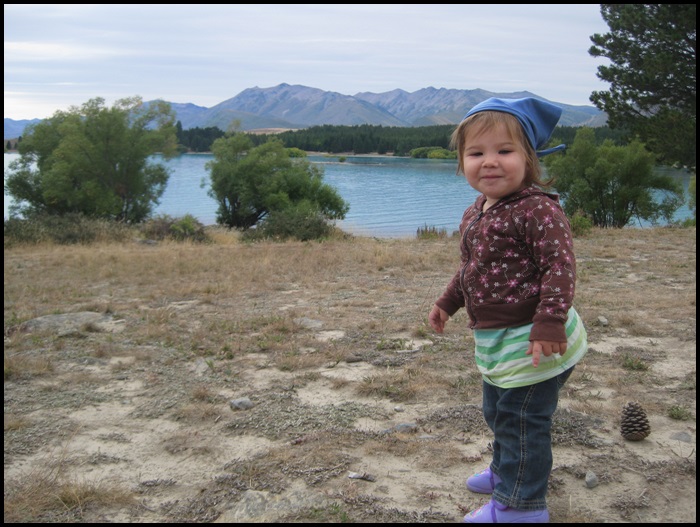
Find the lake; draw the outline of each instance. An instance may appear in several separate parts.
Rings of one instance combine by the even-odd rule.
[[[338,156],[312,155],[308,160],[324,169],[324,181],[333,187],[350,206],[346,219],[336,223],[340,228],[352,234],[385,238],[414,237],[418,228],[426,226],[446,229],[449,234],[457,229],[463,212],[478,195],[461,176],[456,175],[456,161],[398,158],[382,156],[348,156],[341,163]],[[164,162],[171,174],[166,190],[155,213],[179,217],[189,213],[206,225],[216,223],[216,202],[208,196],[208,173],[204,165],[213,159],[212,154],[185,154]],[[687,171],[663,167],[657,169],[677,177],[682,183],[687,194],[690,176]],[[675,219],[680,220],[693,216],[686,203],[676,214]],[[5,155],[5,167],[20,155],[13,153]],[[5,195],[5,219],[8,215],[9,197]]]

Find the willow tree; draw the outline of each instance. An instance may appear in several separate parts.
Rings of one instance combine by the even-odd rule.
[[[294,158],[279,140],[273,139],[256,147],[245,134],[236,133],[215,141],[211,147],[215,159],[206,165],[210,173],[211,187],[209,193],[218,203],[217,222],[230,228],[248,229],[256,225],[272,213],[296,209],[305,213],[317,214],[328,220],[344,218],[349,208],[334,188],[324,183],[322,169],[303,158]]]
[[[543,159],[548,175],[555,179],[555,188],[560,193],[566,213],[571,217],[578,213],[589,217],[595,226],[620,228],[629,224],[635,219],[656,223],[662,218],[668,222],[683,202],[683,189],[669,176],[655,172],[654,156],[638,140],[622,147],[608,140],[597,146],[593,129],[581,128],[576,134],[573,144],[566,151],[564,155],[550,156]]]
[[[12,213],[30,217],[37,214],[60,215],[77,213],[92,217],[133,223],[142,221],[148,217],[164,192],[169,176],[166,166],[154,161],[151,155],[161,153],[167,157],[176,153],[175,114],[167,102],[144,104],[139,96],[119,100],[111,107],[106,107],[102,98],[91,99],[80,107],[72,107],[67,111],[56,112],[53,116],[27,128],[19,145],[20,158],[11,164],[6,175],[5,190],[13,199]]]

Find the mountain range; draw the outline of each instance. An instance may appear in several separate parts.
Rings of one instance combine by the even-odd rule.
[[[296,129],[319,125],[359,125],[363,124],[404,127],[457,124],[470,108],[490,97],[512,98],[533,97],[544,99],[527,91],[504,93],[496,93],[480,89],[464,90],[428,87],[412,92],[397,89],[383,93],[361,92],[354,95],[347,95],[305,86],[282,84],[269,88],[247,88],[237,95],[210,108],[200,106],[190,103],[170,103],[184,129],[199,127],[218,127],[226,131],[234,121],[238,121],[240,130],[249,131],[272,129]],[[606,122],[606,115],[593,106],[575,106],[550,101],[564,109],[559,124],[563,126],[603,126]],[[22,134],[25,126],[39,120],[16,120],[4,118],[4,138],[15,138]]]

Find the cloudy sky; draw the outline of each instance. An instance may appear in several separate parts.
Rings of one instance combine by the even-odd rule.
[[[526,90],[556,102],[590,106],[590,92],[609,88],[596,77],[597,67],[607,62],[589,55],[590,35],[609,32],[597,4],[553,5],[462,4],[376,5],[362,4],[316,5],[111,4],[107,5],[47,4],[4,4],[4,116],[16,119],[44,118],[99,96],[110,105],[119,98],[134,96],[211,107],[252,87],[269,88],[285,82],[351,95],[361,92],[381,93],[399,88],[411,92],[428,87],[455,89],[482,89],[499,93]]]

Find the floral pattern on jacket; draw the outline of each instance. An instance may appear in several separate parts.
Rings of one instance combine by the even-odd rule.
[[[511,327],[533,323],[530,340],[566,341],[564,325],[574,297],[576,273],[576,265],[570,226],[556,196],[533,187],[528,187],[502,199],[484,212],[485,195],[480,196],[465,212],[460,225],[461,243],[461,266],[436,304],[452,316],[461,306],[466,308],[470,318],[470,327],[480,329]]]

